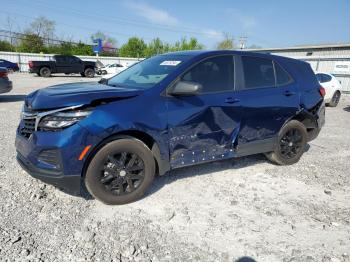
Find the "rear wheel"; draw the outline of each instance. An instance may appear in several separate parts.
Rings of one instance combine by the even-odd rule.
[[[155,174],[155,161],[149,148],[143,143],[136,139],[120,139],[111,142],[102,147],[93,158],[89,164],[85,178],[85,183],[86,187],[92,196],[106,204],[117,205],[129,203],[137,200],[142,197],[153,181]]]
[[[95,73],[94,69],[90,68],[87,68],[86,70],[85,68],[84,75],[89,78],[93,78],[95,74]]]
[[[338,91],[336,91],[333,96],[329,104],[330,107],[336,107],[338,105],[341,95],[342,94]]]
[[[49,77],[51,76],[51,72],[50,68],[46,67],[42,67],[40,70],[40,76],[45,77]]]
[[[279,132],[278,139],[273,152],[267,153],[265,154],[268,159],[273,162],[280,165],[290,165],[298,162],[304,152],[307,141],[307,132],[305,127],[300,121],[292,120],[286,124]]]

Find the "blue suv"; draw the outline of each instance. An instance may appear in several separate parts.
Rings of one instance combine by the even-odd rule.
[[[158,55],[138,63],[108,80],[102,80],[98,83],[78,83],[58,85],[35,91],[26,97],[16,138],[17,158],[22,167],[32,176],[74,193],[80,193],[82,188],[87,189],[92,196],[107,204],[125,204],[136,200],[143,196],[156,175],[162,175],[172,169],[214,161],[261,153],[274,163],[281,165],[289,165],[297,162],[303,154],[306,144],[317,136],[324,123],[325,109],[323,99],[325,92],[318,82],[309,64],[298,60],[265,54],[234,51],[189,51]]]

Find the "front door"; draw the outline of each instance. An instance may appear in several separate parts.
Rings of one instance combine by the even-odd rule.
[[[200,94],[193,96],[168,97],[167,103],[168,109],[168,129],[170,141],[169,142],[171,166],[176,167],[188,165],[225,158],[234,152],[232,142],[236,138],[239,119],[238,110],[234,96],[234,56],[230,55],[223,55],[209,58],[204,60],[187,71],[181,78],[181,80],[199,83],[203,87]]]

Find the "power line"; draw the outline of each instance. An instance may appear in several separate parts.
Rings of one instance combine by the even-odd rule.
[[[41,3],[34,2],[30,3],[42,7],[53,10],[57,9],[64,10],[64,12],[69,12],[80,18],[91,21],[88,17],[92,18],[96,18],[100,21],[109,23],[110,22],[117,22],[125,25],[129,25],[149,29],[154,29],[172,32],[186,33],[190,34],[207,36],[209,37],[214,35],[210,33],[201,32],[194,28],[163,25],[151,23],[138,21],[114,16],[110,17],[87,14],[82,15],[81,11],[75,10],[70,7],[68,8],[50,5],[46,5],[39,1]]]

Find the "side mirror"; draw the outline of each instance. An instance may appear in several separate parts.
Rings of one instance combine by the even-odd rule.
[[[174,96],[188,96],[195,95],[199,94],[202,89],[202,85],[198,83],[194,82],[184,81],[179,81],[169,90],[168,94]]]
[[[97,82],[100,84],[107,85],[108,83],[108,79],[104,78],[102,78]]]

